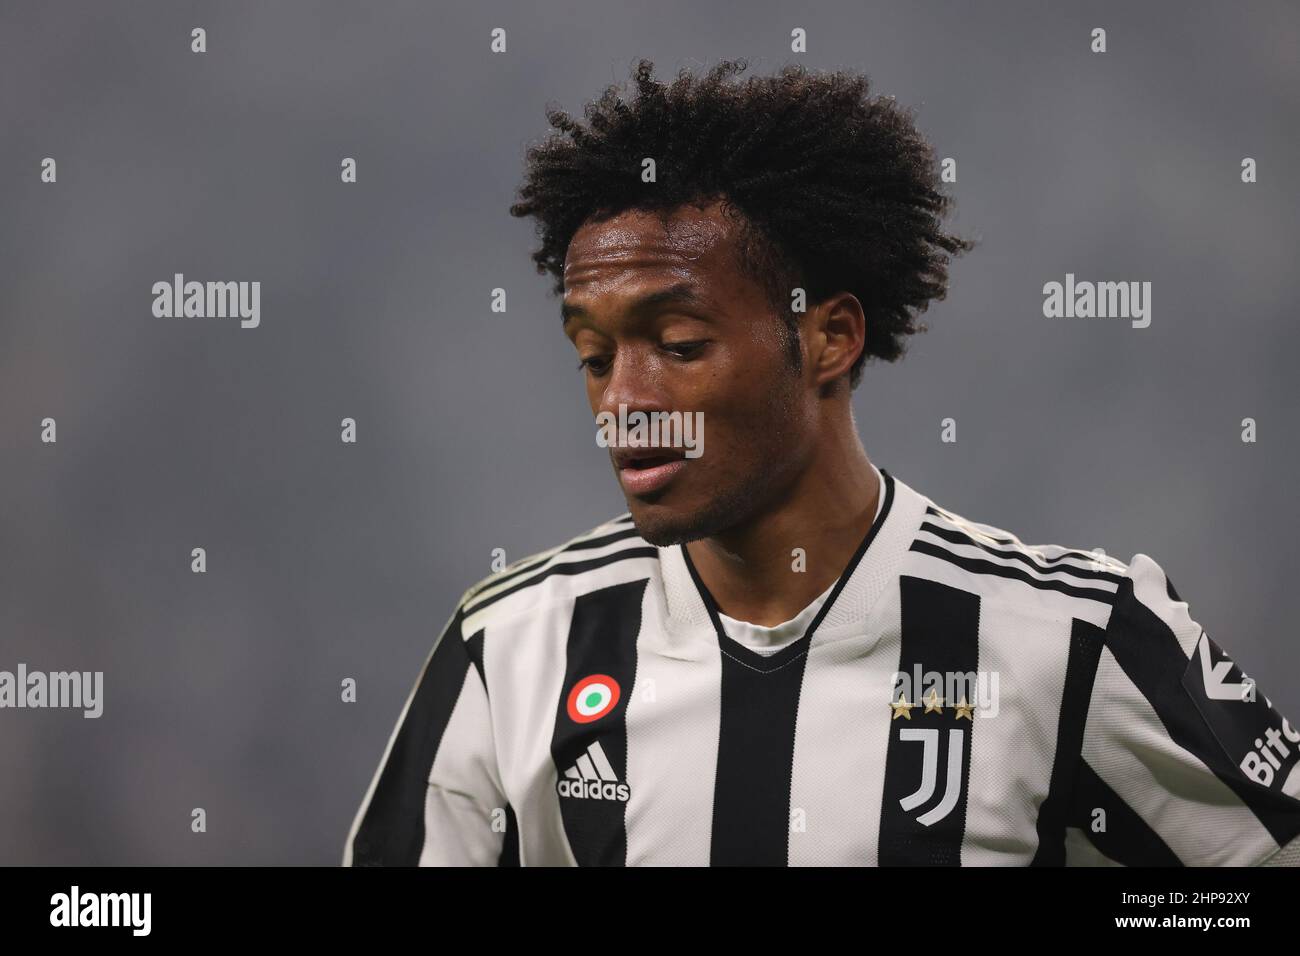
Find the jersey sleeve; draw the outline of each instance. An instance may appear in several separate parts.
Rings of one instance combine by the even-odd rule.
[[[1193,618],[1159,565],[1147,555],[1137,554],[1122,577],[1097,660],[1074,785],[1066,864],[1220,866],[1297,865],[1300,855],[1300,732]]]
[[[462,636],[463,599],[432,649],[400,715],[381,763],[357,814],[344,851],[344,866],[508,865],[516,848],[512,812],[503,793],[495,752],[487,689],[482,669],[482,633],[467,640]],[[477,639],[478,656],[469,646]]]

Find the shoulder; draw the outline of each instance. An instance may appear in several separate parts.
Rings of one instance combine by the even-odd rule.
[[[1126,581],[1140,580],[1145,595],[1157,578],[1163,588],[1164,572],[1147,555],[1137,554],[1129,561],[1121,560],[1102,547],[1029,542],[1011,530],[968,518],[922,495],[922,511],[903,571],[977,594],[982,600],[1038,609],[1049,616],[1084,619],[1104,629]]]
[[[1060,744],[1077,753],[1078,769],[1066,772],[1080,816],[1069,821],[1110,858],[1131,864],[1181,862],[1190,865],[1250,865],[1266,859],[1300,831],[1300,733],[1202,626],[1158,560],[1140,551],[1124,562],[1099,549],[1028,543],[1005,529],[966,518],[927,500],[912,542],[907,572],[977,595],[982,660],[987,639],[994,659],[1013,669],[1037,659],[1036,675],[1046,673],[1034,651],[1046,647],[1060,692],[1049,709],[1059,713]],[[1094,835],[1092,813],[1101,808],[1116,825],[1107,838]]]
[[[550,548],[517,560],[476,582],[461,595],[456,611],[466,634],[482,628],[486,623],[536,611],[549,604],[622,581],[641,579],[658,572],[658,550],[639,536],[628,513],[624,513]]]

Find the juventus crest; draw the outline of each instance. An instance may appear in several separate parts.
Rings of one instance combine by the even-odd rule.
[[[961,728],[949,729],[946,734],[946,749],[940,746],[942,732],[937,728],[904,728],[898,730],[900,740],[920,743],[923,749],[921,775],[917,789],[898,801],[902,809],[909,812],[930,804],[936,793],[942,775],[942,789],[940,798],[928,809],[915,817],[918,822],[928,827],[948,817],[958,802],[962,789],[963,778],[962,774],[965,734]],[[946,758],[940,771],[940,749],[946,750]]]

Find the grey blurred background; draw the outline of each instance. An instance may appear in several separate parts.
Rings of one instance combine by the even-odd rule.
[[[1296,266],[1300,11],[1293,3],[1194,4],[884,3],[397,3],[7,3],[0,12],[0,669],[104,670],[104,716],[89,721],[76,711],[0,710],[0,864],[333,864],[423,658],[464,588],[489,573],[493,547],[512,560],[554,545],[624,510],[548,290],[531,265],[532,224],[508,216],[527,145],[545,134],[548,103],[575,113],[646,55],[663,77],[741,55],[761,74],[789,61],[868,72],[876,89],[912,106],[939,156],[958,159],[954,230],[983,244],[951,266],[952,286],[901,364],[869,366],[854,407],[871,458],[944,506],[1032,541],[1150,555],[1163,565],[1199,621],[1288,716],[1300,715],[1300,649],[1285,610],[1296,578]],[[1070,271],[1080,279],[1152,281],[1153,324],[1042,318],[1042,285]],[[189,279],[262,281],[261,327],[243,330],[236,319],[155,319],[150,285],[179,271]],[[1109,53],[1089,53],[1090,29],[1107,28]],[[339,183],[342,157],[358,159],[359,183]],[[809,53],[788,52],[794,26],[809,30]],[[341,418],[358,420],[358,444],[339,442]],[[1240,183],[1242,157],[1258,160],[1260,182]],[[192,27],[207,28],[208,53],[190,53]],[[507,29],[508,53],[489,52],[491,28]],[[208,573],[190,573],[190,550],[207,548]],[[958,443],[941,444],[939,422],[957,418]],[[41,444],[40,421],[57,419],[58,444]],[[1259,443],[1241,443],[1242,418],[1258,420]],[[39,181],[45,156],[58,160],[58,184]],[[489,312],[495,286],[508,290],[508,313]],[[190,832],[191,808],[207,810],[207,834]],[[344,677],[357,679],[358,702],[339,701]]]

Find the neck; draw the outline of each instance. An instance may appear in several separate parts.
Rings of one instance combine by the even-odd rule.
[[[831,428],[777,506],[714,537],[693,541],[686,545],[698,574],[723,613],[736,619],[769,627],[790,620],[839,578],[873,523],[881,488],[849,414],[839,428]],[[802,565],[793,552],[802,548]]]

